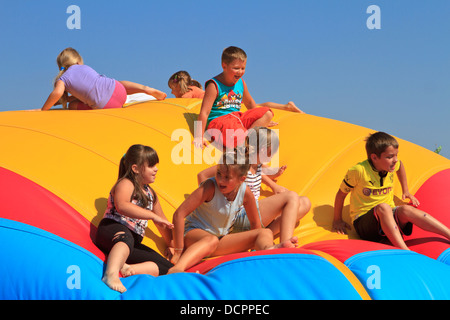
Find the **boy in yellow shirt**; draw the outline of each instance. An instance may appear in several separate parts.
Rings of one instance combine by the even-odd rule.
[[[366,141],[366,150],[368,159],[350,168],[345,177],[335,198],[333,230],[341,234],[352,227],[342,220],[342,210],[345,198],[350,192],[350,215],[355,229],[361,239],[378,242],[387,237],[394,246],[404,249],[409,250],[403,239],[402,234],[411,235],[413,224],[425,230],[439,234],[450,240],[450,229],[427,213],[417,208],[420,202],[408,190],[405,167],[401,161],[397,159],[399,145],[395,138],[383,132],[376,132],[368,137]],[[402,199],[410,199],[412,205],[406,205],[394,206],[394,175],[395,171],[402,187]]]

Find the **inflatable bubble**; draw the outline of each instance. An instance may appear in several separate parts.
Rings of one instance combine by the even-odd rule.
[[[197,173],[212,164],[207,160],[215,157],[214,148],[210,145],[199,158],[192,145],[193,128],[202,102],[196,99],[167,99],[133,104],[121,109],[82,111],[54,110],[46,112],[32,111],[0,112],[0,229],[2,253],[0,299],[235,299],[239,300],[292,299],[450,299],[450,242],[439,236],[414,228],[413,234],[405,239],[412,252],[401,250],[388,245],[359,240],[353,229],[347,236],[331,232],[334,198],[344,174],[349,167],[364,159],[364,138],[374,130],[330,119],[275,110],[280,146],[276,161],[288,167],[277,183],[310,198],[313,206],[294,231],[299,238],[299,248],[239,253],[205,260],[184,273],[157,277],[138,275],[121,279],[128,290],[123,295],[108,288],[101,280],[105,256],[92,242],[98,224],[103,216],[110,188],[116,182],[119,160],[131,144],[139,143],[152,146],[158,153],[160,160],[158,176],[153,186],[159,197],[164,212],[170,221],[173,212],[197,185]],[[428,212],[446,225],[450,226],[450,160],[409,142],[400,139],[399,156],[406,166],[409,189],[421,202],[421,209]],[[143,243],[160,252],[165,251],[164,242],[156,228],[150,223]],[[349,223],[349,209],[346,201],[342,217]],[[396,188],[396,202],[401,203],[400,188]],[[263,187],[262,197],[270,196],[270,190]]]

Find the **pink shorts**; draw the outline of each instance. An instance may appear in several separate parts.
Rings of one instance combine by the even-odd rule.
[[[264,116],[269,111],[273,112],[268,107],[258,107],[245,111],[247,112],[233,112],[216,118],[209,123],[206,133],[210,136],[212,140],[227,148],[234,148],[239,145],[242,145],[245,141],[247,131],[253,124],[257,120]]]
[[[115,108],[123,108],[121,107],[125,104],[127,97],[127,95],[125,87],[120,82],[116,80],[115,83],[115,88],[111,97],[107,103],[103,108],[104,109]],[[77,110],[91,110],[94,108],[92,108],[88,105],[81,102],[79,102],[77,108]]]

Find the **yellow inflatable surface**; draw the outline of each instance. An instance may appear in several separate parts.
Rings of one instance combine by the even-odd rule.
[[[0,113],[0,147],[2,151],[0,166],[17,173],[35,182],[60,197],[95,225],[99,224],[105,209],[109,192],[117,178],[119,161],[130,145],[138,143],[152,146],[158,153],[160,159],[159,170],[154,188],[158,194],[165,214],[171,221],[173,212],[197,186],[197,173],[210,165],[209,160],[215,156],[214,149],[211,145],[203,151],[205,157],[199,161],[192,144],[193,126],[200,109],[201,101],[197,99],[168,99],[164,101],[152,101],[134,104],[121,109],[82,111],[54,110],[46,112],[36,111],[16,111]],[[287,165],[287,170],[278,180],[279,184],[302,195],[309,197],[312,203],[312,209],[302,220],[296,231],[301,245],[322,240],[357,237],[353,231],[344,236],[331,232],[334,197],[348,168],[365,158],[364,139],[372,130],[347,123],[315,116],[274,110],[280,141],[280,147],[277,158],[280,165]],[[432,174],[450,167],[449,160],[399,138],[400,156],[406,167],[410,189],[413,194]],[[144,244],[163,252],[164,246],[156,228],[152,226],[147,231]],[[349,222],[347,204],[344,210],[344,219]],[[262,197],[270,196],[270,190],[263,189]]]

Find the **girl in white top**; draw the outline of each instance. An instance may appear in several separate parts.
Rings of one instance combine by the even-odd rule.
[[[250,155],[251,163],[245,182],[252,191],[256,200],[259,211],[260,226],[270,228],[274,235],[280,233],[280,243],[292,238],[295,227],[301,218],[310,210],[311,206],[310,200],[306,197],[300,196],[296,193],[276,184],[274,180],[284,172],[287,166],[283,166],[273,175],[269,175],[273,169],[266,166],[261,163],[261,158],[270,158],[278,151],[278,138],[273,130],[263,127],[256,127],[248,130],[247,141]],[[250,225],[246,209],[242,207],[236,216],[232,230],[235,233],[245,231],[250,229]],[[259,200],[260,194],[260,188],[262,182],[269,186],[275,194],[266,198]],[[198,175],[198,182],[200,183],[214,174],[215,166],[202,171]],[[267,155],[263,157],[261,155]]]
[[[214,179],[208,179],[185,200],[174,213],[173,220],[174,227],[173,236],[175,251],[171,262],[175,264],[167,273],[182,272],[201,261],[204,257],[224,255],[244,251],[251,249],[261,250],[285,247],[296,247],[297,238],[293,238],[274,246],[273,241],[273,234],[271,230],[262,228],[259,222],[255,198],[244,182],[246,174],[249,168],[249,164],[237,164],[237,151],[224,154],[222,164],[218,165]],[[229,234],[229,228],[241,205],[245,206],[251,228],[248,232]]]

